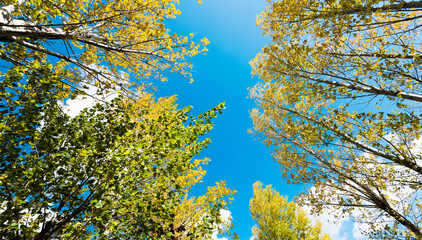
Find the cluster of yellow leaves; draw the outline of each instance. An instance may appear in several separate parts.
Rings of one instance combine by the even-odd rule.
[[[142,80],[152,77],[163,80],[167,80],[162,71],[176,72],[192,80],[190,71],[192,66],[186,58],[208,51],[205,46],[210,43],[205,37],[199,44],[193,41],[194,35],[186,36],[180,36],[171,32],[166,26],[166,22],[180,14],[180,10],[175,6],[180,2],[176,0],[150,0],[94,1],[90,0],[72,1],[60,0],[48,1],[42,0],[12,1],[4,1],[0,6],[14,5],[16,10],[12,12],[14,19],[29,19],[30,24],[39,27],[40,31],[39,35],[36,39],[45,53],[58,57],[66,63],[59,63],[62,70],[65,66],[77,78],[81,80],[80,76],[90,80],[102,80],[106,79],[122,86],[121,72],[125,72],[138,79]],[[52,37],[47,34],[56,32],[61,34],[64,51],[49,48]],[[108,89],[111,86],[102,86],[97,83],[97,87]],[[106,68],[98,71],[97,67]]]
[[[306,212],[294,202],[289,202],[287,198],[282,196],[268,184],[264,189],[261,182],[257,182],[253,185],[254,195],[250,202],[250,210],[253,218],[258,224],[252,228],[254,239],[263,240],[280,240],[284,239],[299,240],[327,240],[332,239],[326,234],[322,234],[321,229],[321,224],[318,220],[314,226],[308,218]]]
[[[187,232],[191,232],[194,233],[199,230],[198,228],[205,225],[211,229],[216,230],[221,234],[230,235],[234,239],[238,239],[237,234],[230,231],[233,228],[232,219],[224,219],[219,209],[214,206],[226,206],[233,201],[232,197],[237,191],[227,188],[225,182],[221,181],[216,183],[216,185],[212,187],[208,187],[206,194],[198,197],[190,196],[186,196],[183,201],[177,209],[176,215],[175,226],[184,226]],[[190,183],[199,182],[202,176],[197,176],[205,174],[205,172],[193,171],[186,177]],[[216,224],[206,224],[217,217],[219,220],[213,220]],[[178,235],[183,239],[183,232]],[[228,200],[225,196],[229,196]],[[208,238],[211,238],[209,234]]]

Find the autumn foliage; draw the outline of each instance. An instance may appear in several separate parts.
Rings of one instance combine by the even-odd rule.
[[[287,197],[281,196],[271,185],[267,185],[264,189],[261,182],[256,182],[253,186],[254,195],[250,202],[250,210],[252,217],[257,223],[252,229],[253,239],[260,240],[330,240],[331,238],[326,234],[322,234],[321,224],[320,222],[312,223],[303,209],[294,202],[289,202]]]

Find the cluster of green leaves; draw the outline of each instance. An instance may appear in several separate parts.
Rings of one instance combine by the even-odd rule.
[[[314,184],[310,192],[301,197],[301,201],[316,206],[315,211],[332,208],[348,213],[354,212],[357,220],[368,223],[368,235],[375,238],[422,238],[422,200],[420,196],[422,173],[422,157],[417,143],[422,132],[420,105],[422,101],[420,69],[422,4],[418,1],[388,1],[376,0],[360,1],[332,0],[308,0],[299,2],[290,0],[269,0],[269,6],[260,16],[258,22],[264,33],[271,36],[272,42],[262,50],[251,63],[255,74],[264,81],[251,90],[251,96],[257,100],[258,108],[252,111],[255,133],[259,134],[267,145],[273,147],[273,158],[280,163],[284,175],[289,182]]]
[[[222,104],[195,119],[188,117],[189,109],[176,110],[173,98],[162,98],[155,102],[150,94],[143,93],[136,99],[118,98],[83,111],[73,119],[62,111],[62,107],[57,100],[57,80],[38,81],[17,79],[1,82],[2,95],[0,139],[0,186],[1,218],[0,234],[5,238],[36,239],[63,238],[69,239],[110,238],[140,238],[163,239],[179,236],[185,238],[199,238],[209,236],[215,225],[221,223],[219,210],[228,204],[226,196],[234,193],[221,182],[206,194],[215,196],[202,204],[204,217],[196,222],[196,228],[188,228],[187,224],[194,224],[179,214],[181,204],[189,200],[187,192],[206,173],[200,167],[206,160],[191,160],[211,141],[198,139],[212,128],[211,119],[223,108]],[[16,97],[5,96],[15,91],[19,93]],[[201,204],[195,199],[190,199],[190,204]]]

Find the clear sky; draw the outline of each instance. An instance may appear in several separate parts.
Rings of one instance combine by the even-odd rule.
[[[177,75],[171,75],[168,82],[156,84],[158,88],[157,96],[178,95],[180,108],[189,105],[194,107],[192,113],[197,116],[222,102],[226,102],[226,109],[218,118],[214,120],[215,126],[210,135],[212,143],[199,157],[207,157],[211,159],[211,163],[205,167],[207,173],[203,183],[197,185],[193,190],[193,194],[204,194],[207,186],[213,185],[216,181],[225,180],[229,187],[238,191],[234,201],[229,207],[234,223],[234,230],[239,236],[241,240],[252,237],[251,228],[255,224],[249,213],[249,201],[252,196],[252,184],[260,180],[264,185],[271,184],[283,195],[288,195],[290,200],[299,192],[306,191],[304,186],[287,185],[281,178],[281,173],[277,163],[273,162],[269,149],[253,136],[247,133],[248,129],[252,128],[252,121],[249,116],[249,110],[254,107],[254,101],[248,98],[248,88],[256,84],[260,80],[252,77],[249,62],[270,39],[263,37],[255,22],[258,14],[264,10],[267,3],[265,0],[205,0],[201,6],[194,0],[181,1],[180,9],[183,13],[175,20],[170,21],[169,26],[173,32],[185,35],[192,33],[196,34],[197,40],[205,37],[209,39],[211,43],[208,47],[209,51],[206,55],[197,56],[191,59],[194,65],[193,83]],[[356,231],[352,232],[354,226],[347,219],[337,226],[325,221],[330,219],[329,214],[319,217],[323,224],[323,230],[329,233],[333,239],[363,239]]]

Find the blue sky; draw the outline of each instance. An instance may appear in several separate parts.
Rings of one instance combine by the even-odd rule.
[[[238,191],[234,202],[228,207],[232,214],[235,232],[239,234],[240,239],[249,239],[251,235],[251,228],[254,224],[249,212],[249,200],[252,196],[252,184],[257,181],[261,181],[264,185],[271,184],[282,194],[292,197],[297,193],[304,190],[303,186],[286,185],[280,178],[281,174],[277,163],[273,162],[269,149],[262,144],[246,131],[252,127],[252,122],[249,116],[249,110],[254,107],[254,101],[248,98],[248,88],[257,83],[258,79],[252,79],[249,62],[269,40],[264,38],[255,23],[257,15],[265,9],[266,0],[205,0],[202,5],[197,4],[195,0],[182,1],[180,7],[182,14],[176,20],[172,20],[169,25],[173,32],[186,35],[194,32],[198,40],[206,36],[212,42],[208,46],[209,52],[205,55],[197,56],[190,60],[194,63],[194,82],[190,84],[188,80],[176,75],[170,76],[168,82],[158,83],[158,96],[178,95],[178,102],[180,107],[190,105],[194,107],[193,114],[197,115],[204,112],[222,102],[226,102],[226,108],[221,116],[214,120],[215,126],[210,135],[212,143],[199,157],[207,157],[211,159],[211,163],[206,167],[207,173],[202,184],[197,184],[192,193],[200,194],[205,192],[207,186],[213,185],[216,181],[225,180],[228,186]]]

